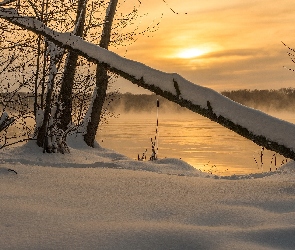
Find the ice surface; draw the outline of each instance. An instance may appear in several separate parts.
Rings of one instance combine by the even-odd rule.
[[[289,163],[271,175],[266,173],[256,177],[234,178],[227,180],[206,174],[194,169],[183,161],[176,159],[163,159],[152,162],[135,161],[113,151],[101,148],[88,148],[79,137],[72,137],[69,143],[71,154],[44,154],[32,141],[21,147],[3,150],[0,156],[0,241],[1,249],[150,249],[287,249],[295,249],[295,170],[294,162]],[[17,174],[7,170],[14,169]]]

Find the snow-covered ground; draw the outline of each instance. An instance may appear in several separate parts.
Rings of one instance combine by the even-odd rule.
[[[279,172],[248,176],[232,176],[230,180],[200,172],[184,162],[174,159],[165,159],[153,162],[142,162],[134,161],[112,151],[100,148],[91,149],[73,140],[71,144],[71,154],[45,154],[31,142],[25,145],[2,151],[0,157],[0,248],[4,250],[9,249],[159,249],[252,249],[295,249],[295,166],[292,162],[282,167]],[[17,173],[7,169],[14,169]]]

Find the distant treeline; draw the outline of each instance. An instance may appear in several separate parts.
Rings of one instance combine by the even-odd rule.
[[[286,111],[295,111],[295,88],[282,88],[277,90],[254,90],[246,89],[220,92],[225,96],[233,100],[234,101],[250,107],[267,111],[269,110]],[[155,112],[156,109],[157,99],[159,100],[161,112],[184,112],[187,110],[174,103],[154,94],[149,95],[147,94],[139,94],[123,93],[125,94],[117,93],[108,93],[104,108],[112,112],[122,112],[126,113],[131,112]],[[24,105],[31,110],[33,110],[33,106],[34,98],[24,93],[20,93],[12,98],[9,106],[13,106],[14,108],[17,106]],[[83,105],[88,105],[92,95],[88,94],[86,100],[89,100]],[[0,93],[0,98],[2,99],[4,95]],[[78,105],[75,101],[73,105]]]
[[[228,91],[223,91],[221,94],[235,101],[244,105],[252,107],[258,109],[283,111],[281,110],[290,111],[295,111],[295,88],[282,88],[277,90],[256,90],[258,89],[252,90],[247,89]]]
[[[283,111],[281,110],[290,111],[295,111],[295,88],[283,88],[276,90],[253,90],[247,89],[228,91],[224,91],[220,93],[236,102],[253,108],[265,110],[265,111],[272,110]],[[154,111],[156,108],[156,100],[159,99],[161,108],[161,112],[167,112],[171,111],[173,112],[182,111],[186,110],[176,104],[156,95],[148,95],[144,94],[140,95],[134,95],[130,93],[126,93],[124,94],[117,94],[113,97],[113,101],[110,103],[109,107],[111,111],[116,111],[119,107],[122,112],[145,112]]]

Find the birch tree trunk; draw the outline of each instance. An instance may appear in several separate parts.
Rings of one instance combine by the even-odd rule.
[[[96,89],[93,96],[92,105],[90,105],[90,118],[87,124],[86,130],[86,134],[84,135],[84,139],[87,145],[93,147],[94,145],[95,138],[100,121],[103,105],[106,97],[106,93],[109,79],[107,74],[107,70],[105,66],[101,63],[97,63],[96,74]],[[111,0],[108,7],[106,14],[103,30],[99,46],[105,49],[108,49],[110,41],[112,25],[113,21],[116,11],[118,0]]]
[[[50,68],[49,77],[47,85],[46,104],[44,112],[42,124],[38,131],[37,138],[37,145],[41,147],[46,147],[45,142],[47,131],[48,124],[51,112],[52,100],[52,95],[54,87],[54,83],[57,72],[56,65],[60,58],[61,53],[60,52],[60,48],[51,42],[48,49],[50,53]]]

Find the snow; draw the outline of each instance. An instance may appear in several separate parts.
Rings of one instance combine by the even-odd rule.
[[[163,159],[152,162],[135,161],[117,153],[100,147],[90,148],[83,143],[81,136],[72,136],[69,141],[71,154],[43,154],[33,141],[18,147],[2,150],[0,157],[0,241],[1,249],[161,249],[295,249],[295,198],[295,164],[291,162],[272,174],[266,173],[255,176],[243,176],[226,179],[200,172],[181,160],[173,159]],[[14,169],[17,173],[7,169]]]

